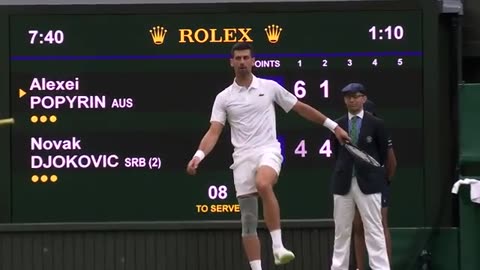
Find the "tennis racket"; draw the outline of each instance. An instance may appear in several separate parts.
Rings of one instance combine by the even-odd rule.
[[[0,119],[0,125],[4,125],[13,124],[14,122],[14,118],[7,118],[5,119]]]
[[[367,153],[356,146],[348,142],[344,144],[344,146],[353,157],[358,160],[362,162],[368,163],[370,165],[376,167],[381,167],[380,163]]]

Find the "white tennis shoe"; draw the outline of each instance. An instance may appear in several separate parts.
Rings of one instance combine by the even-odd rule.
[[[294,253],[292,251],[285,249],[287,248],[281,247],[283,248],[275,249],[273,250],[274,260],[275,265],[279,265],[286,264],[293,260],[295,257]]]

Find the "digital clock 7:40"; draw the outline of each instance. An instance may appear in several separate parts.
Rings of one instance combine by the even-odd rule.
[[[64,32],[61,30],[49,30],[45,32],[44,32],[37,30],[29,30],[28,33],[30,37],[30,44],[62,44],[64,41]]]

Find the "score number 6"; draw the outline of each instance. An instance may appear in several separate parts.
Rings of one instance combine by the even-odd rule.
[[[305,89],[306,84],[303,80],[299,80],[295,82],[294,87],[294,93],[297,98],[303,98],[305,97],[307,92],[306,87]],[[323,96],[324,98],[328,98],[329,96],[329,82],[328,80],[324,80],[320,85],[320,89],[324,90],[323,91]]]

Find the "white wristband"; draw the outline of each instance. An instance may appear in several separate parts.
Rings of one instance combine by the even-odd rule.
[[[327,128],[332,132],[334,132],[334,130],[338,125],[337,123],[328,118],[324,121],[323,126]]]
[[[203,151],[199,150],[198,149],[194,155],[194,157],[198,157],[200,160],[200,161],[204,159],[205,155],[205,153]]]

